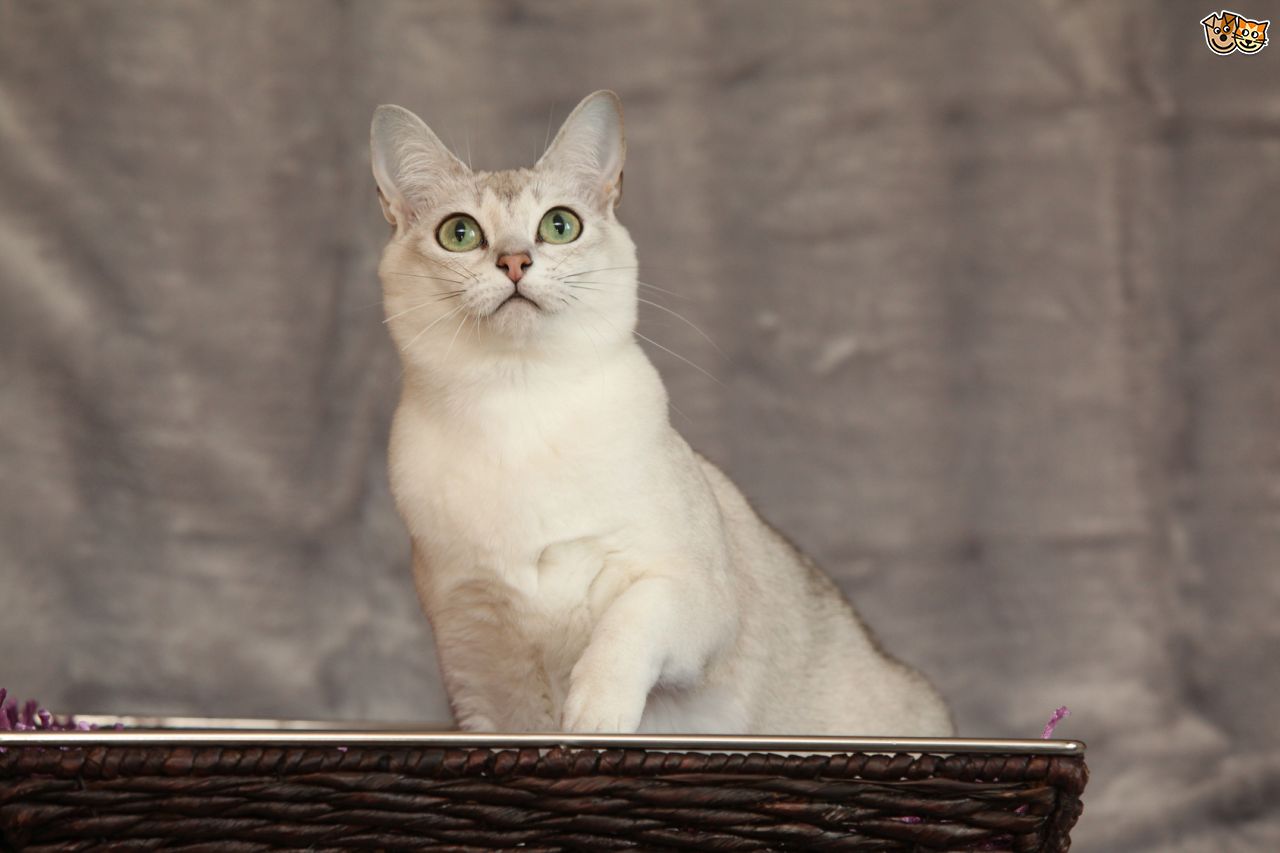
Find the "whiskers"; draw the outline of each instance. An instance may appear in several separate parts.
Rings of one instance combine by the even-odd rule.
[[[470,314],[464,314],[454,334],[451,339],[441,365],[448,363],[449,357],[460,332],[466,324],[468,319],[472,319]]]
[[[626,266],[599,268],[590,270],[583,270],[564,274],[556,278],[569,284],[568,279],[574,279],[581,283],[588,284],[617,284],[613,282],[581,279],[580,276],[603,273],[613,271],[636,270],[638,266]],[[682,299],[690,299],[686,295],[645,282],[637,280],[637,285],[671,297]]]
[[[454,332],[445,331],[437,337],[442,344],[444,334],[450,335],[441,363],[447,363],[469,323],[469,340],[481,334],[489,319],[469,312],[465,295],[481,278],[447,258],[430,257],[414,247],[408,247],[435,268],[428,272],[405,270],[383,270],[385,275],[442,283],[451,288],[443,291],[426,285],[421,297],[402,307],[382,322],[389,323],[434,305],[454,301],[458,303],[440,315],[429,319],[401,348],[402,353],[407,352],[437,326],[456,321]],[[580,306],[587,311],[573,317],[597,353],[606,337],[596,325],[597,320],[610,327],[620,336],[625,334],[602,308],[601,295],[618,286],[624,277],[638,269],[637,265],[626,265],[578,269],[557,273],[571,259],[571,255],[561,259],[548,272],[548,277],[564,286],[565,290],[551,298],[561,307]],[[690,298],[683,294],[646,282],[637,282],[642,294],[634,296],[639,304],[668,315],[694,331],[722,359],[727,359],[727,354],[705,330],[683,313],[665,304],[663,297]],[[637,340],[681,362],[719,385],[725,384],[714,373],[671,346],[637,330],[631,330]]]
[[[660,349],[683,362],[701,373],[719,385],[724,386],[724,383],[716,376],[696,363],[658,342],[644,335],[638,331],[633,330],[633,334],[642,340]]]
[[[404,277],[423,279],[446,282],[456,284],[464,284],[463,280],[448,277],[434,276],[418,273],[412,273],[400,271],[386,271],[386,274]]]
[[[389,316],[381,322],[385,324],[427,306],[451,299],[457,298],[462,295],[465,291],[461,289],[457,290],[449,291],[418,303],[408,308]]]
[[[714,348],[721,357],[728,358],[725,353],[706,332],[690,320],[681,314],[671,309],[656,302],[637,296],[638,301],[651,306],[665,312],[670,315],[675,317],[685,323],[695,331]]]
[[[428,255],[415,246],[408,246],[408,250],[429,264],[441,267],[467,281],[474,282],[478,280],[478,275],[459,266],[456,262],[443,257]]]
[[[441,322],[456,315],[465,309],[465,305],[461,304],[450,311],[434,320],[428,324],[422,329],[407,343],[401,349],[402,353],[406,351],[429,330]],[[466,318],[464,315],[463,321],[464,323]]]
[[[579,270],[554,277],[572,290],[578,291],[601,292],[618,283],[600,279],[585,279],[581,276],[596,275],[609,272],[636,270],[638,266],[631,265]],[[720,346],[700,327],[686,316],[656,301],[657,296],[651,299],[636,295],[637,301],[663,312],[679,320],[691,328],[709,344],[723,359],[728,357]],[[637,330],[632,330],[635,336],[686,364],[721,385],[725,383],[705,368],[667,346],[645,335]],[[569,293],[573,299],[606,321],[613,325],[603,313],[574,293]],[[650,284],[636,281],[638,285],[666,295],[687,298],[672,291]]]
[[[383,270],[386,275],[458,285],[454,288],[427,294],[419,301],[387,317],[382,323],[386,324],[426,307],[462,297],[470,286],[479,280],[478,276],[446,258],[430,256],[413,246],[407,246],[408,250],[431,266],[453,274],[452,276],[437,275],[403,270]],[[421,329],[400,349],[404,353],[437,324],[456,316],[467,307],[461,301],[456,307],[428,323]],[[464,313],[453,341],[470,316]]]

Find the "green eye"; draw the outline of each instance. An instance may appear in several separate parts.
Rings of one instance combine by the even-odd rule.
[[[466,215],[460,214],[449,217],[441,225],[437,234],[440,245],[447,250],[453,252],[463,252],[471,250],[479,246],[482,240],[481,232],[479,226],[473,218]]]
[[[538,236],[547,243],[562,244],[572,242],[581,234],[581,222],[575,214],[566,208],[554,208],[546,213],[542,219],[538,231]]]

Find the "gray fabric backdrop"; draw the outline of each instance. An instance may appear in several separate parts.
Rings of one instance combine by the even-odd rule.
[[[592,88],[616,88],[626,107],[630,152],[623,215],[639,245],[645,280],[680,294],[666,299],[721,344],[724,357],[678,320],[648,309],[641,330],[717,375],[722,385],[655,349],[687,437],[732,474],[760,509],[836,574],[887,643],[938,680],[967,735],[1032,736],[1058,703],[1075,711],[1060,732],[1089,741],[1094,775],[1078,837],[1080,850],[1280,850],[1280,725],[1276,718],[1280,526],[1280,196],[1280,48],[1221,58],[1208,52],[1198,23],[1208,2],[982,3],[57,3],[2,1],[0,25],[0,683],[63,710],[394,719],[445,718],[429,633],[410,586],[407,543],[388,494],[383,453],[399,368],[382,326],[374,267],[385,233],[367,164],[367,120],[379,101],[412,107],[480,168],[528,164],[571,105]],[[1278,19],[1280,4],[1248,0],[1244,13]]]

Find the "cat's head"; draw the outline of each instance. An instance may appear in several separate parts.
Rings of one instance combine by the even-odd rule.
[[[1266,43],[1265,33],[1269,21],[1253,21],[1242,17],[1237,20],[1235,35],[1235,47],[1243,53],[1253,53],[1262,49]]]
[[[1205,30],[1206,41],[1213,51],[1220,54],[1227,54],[1233,52],[1236,48],[1236,42],[1235,38],[1237,19],[1236,15],[1225,11],[1219,14],[1210,14],[1202,20]]]
[[[439,370],[449,361],[573,357],[585,358],[630,340],[636,317],[636,265],[634,244],[613,210],[620,199],[625,146],[620,102],[614,93],[602,90],[586,97],[568,117],[548,149],[532,168],[490,172],[474,171],[452,154],[418,116],[398,106],[380,106],[373,116],[371,140],[373,170],[383,211],[394,230],[379,267],[388,325],[407,365]]]

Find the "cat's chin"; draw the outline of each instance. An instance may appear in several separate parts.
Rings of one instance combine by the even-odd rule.
[[[485,318],[486,325],[499,336],[518,343],[525,343],[532,337],[543,320],[541,308],[527,297],[514,295],[503,302]]]

